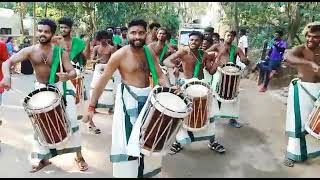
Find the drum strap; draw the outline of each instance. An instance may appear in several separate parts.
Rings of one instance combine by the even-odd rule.
[[[145,53],[146,59],[147,59],[151,74],[152,74],[152,77],[154,85],[158,85],[158,79],[154,63],[154,61],[150,52],[149,47],[148,49],[147,45],[145,45],[143,46]]]
[[[202,60],[204,52],[200,49],[197,50],[198,54],[194,70],[193,76],[194,78],[198,78],[200,70],[201,64],[202,64]]]
[[[77,56],[79,60],[79,64],[82,65],[83,65],[83,60],[80,54],[85,48],[86,46],[85,40],[84,42],[82,39],[75,37],[72,38],[71,46],[70,57],[69,55],[70,59],[70,60],[74,61]]]
[[[300,84],[301,88],[307,93],[314,102],[318,99],[310,93],[302,84]]]
[[[168,47],[168,45],[166,42],[162,50],[161,54],[159,58],[160,65],[163,65],[163,60],[164,56],[167,51]]]
[[[229,62],[235,63],[235,52],[237,47],[236,46],[232,44],[230,48]]]

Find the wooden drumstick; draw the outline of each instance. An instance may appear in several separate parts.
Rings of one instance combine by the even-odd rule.
[[[61,47],[59,50],[59,54],[60,68],[60,73],[63,73],[62,61],[61,56]]]
[[[10,89],[17,93],[23,96],[24,98],[26,95],[19,90],[14,88],[12,88]],[[31,98],[31,96],[27,95],[28,96],[27,97]]]

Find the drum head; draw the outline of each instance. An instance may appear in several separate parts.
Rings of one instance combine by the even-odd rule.
[[[228,63],[224,65],[220,68],[222,69],[218,68],[218,70],[219,70],[226,74],[233,75],[240,75],[241,70],[240,66],[237,65],[232,63]]]
[[[160,104],[168,109],[169,109],[175,112],[181,112],[186,111],[187,107],[183,99],[182,99],[178,96],[169,92],[161,92],[157,94],[156,93],[156,98]]]
[[[32,96],[29,100],[27,104],[27,106],[33,109],[40,109],[48,107],[56,102],[56,101],[59,96],[56,92],[52,91],[41,91],[37,93],[32,95]]]
[[[189,96],[194,97],[202,97],[207,96],[209,92],[208,93],[209,89],[208,88],[200,84],[194,84],[192,85],[191,85],[185,89],[185,93]]]

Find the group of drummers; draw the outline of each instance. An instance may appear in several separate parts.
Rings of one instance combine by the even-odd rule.
[[[90,58],[90,44],[88,39],[84,40],[71,36],[73,22],[70,18],[64,17],[58,20],[61,36],[54,37],[57,26],[53,20],[45,18],[38,22],[37,35],[40,43],[23,49],[2,64],[4,79],[0,82],[0,86],[11,90],[10,65],[29,59],[33,66],[36,75],[35,90],[25,97],[23,104],[25,110],[32,123],[34,131],[33,148],[30,158],[32,165],[31,172],[35,172],[50,164],[50,158],[67,153],[76,153],[75,161],[80,171],[85,171],[89,168],[81,152],[81,142],[79,124],[78,120],[82,119],[89,124],[89,129],[98,134],[102,131],[94,125],[93,119],[94,114],[98,108],[109,108],[109,113],[113,113],[112,132],[112,141],[110,159],[113,165],[113,177],[155,177],[160,175],[163,157],[168,153],[175,154],[182,150],[184,145],[197,141],[207,140],[209,149],[219,153],[225,153],[225,149],[215,136],[215,122],[219,119],[229,119],[229,124],[235,127],[242,127],[238,121],[240,104],[239,95],[239,87],[242,68],[236,64],[238,60],[248,66],[250,62],[241,49],[232,43],[236,35],[235,31],[226,31],[224,43],[213,43],[213,28],[207,28],[204,34],[197,31],[189,33],[189,45],[176,49],[167,42],[167,29],[154,24],[149,26],[150,34],[147,33],[147,23],[141,19],[135,19],[128,23],[127,42],[121,48],[112,46],[112,34],[106,30],[98,31],[96,39],[101,43],[95,47]],[[301,110],[299,126],[290,125],[290,133],[295,136],[289,137],[288,153],[294,156],[297,151],[296,146],[289,143],[298,143],[302,147],[304,127],[303,113],[306,112]],[[304,48],[288,53],[288,62],[300,67],[308,65],[303,58],[308,55],[307,59],[316,61],[317,55],[311,57],[308,43]],[[95,66],[90,91],[89,105],[86,111],[84,103],[86,99],[87,88],[84,84],[84,68],[88,58],[93,59]],[[320,38],[320,24],[312,24],[306,27],[306,37],[312,36],[314,41],[317,37],[318,49]],[[317,80],[316,65],[313,64],[314,76],[304,76],[308,82],[303,88],[308,89],[310,82]],[[297,90],[297,84],[302,80],[294,80],[291,89]],[[285,162],[292,163],[299,160],[288,157]],[[307,73],[306,68],[298,68],[300,74]],[[301,53],[303,57],[299,59],[295,53]],[[299,127],[303,131],[291,133]],[[287,121],[292,114],[298,114],[288,112]],[[298,94],[294,93],[295,100]]]

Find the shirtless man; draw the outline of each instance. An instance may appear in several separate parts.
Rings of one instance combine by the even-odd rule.
[[[153,43],[153,42],[157,42],[157,30],[162,26],[158,23],[151,23],[149,26],[149,32],[147,36],[146,43],[147,45]]]
[[[50,42],[56,30],[56,26],[55,22],[49,19],[43,19],[38,22],[37,38],[38,37],[40,43],[23,49],[6,61],[3,65],[2,69],[4,74],[4,79],[0,82],[0,86],[10,90],[11,84],[10,66],[19,62],[26,60],[30,60],[35,71],[36,78],[35,89],[44,87],[50,84],[57,86],[66,96],[67,105],[66,108],[66,112],[71,121],[72,133],[68,140],[62,145],[58,145],[54,148],[49,148],[40,144],[39,138],[32,136],[33,144],[33,151],[31,155],[32,170],[29,172],[35,172],[50,164],[49,159],[61,154],[76,152],[76,162],[79,170],[84,171],[88,169],[88,167],[82,155],[81,150],[79,126],[74,109],[75,105],[73,96],[66,95],[66,91],[63,90],[61,81],[65,82],[76,77],[76,72],[71,63],[67,52],[62,55],[62,60],[63,72],[56,73],[58,69],[60,60],[59,56],[62,51],[61,47],[53,46]],[[57,74],[59,82],[55,82]],[[37,136],[36,132],[34,136]]]
[[[71,18],[67,17],[63,17],[58,20],[59,26],[60,31],[62,38],[58,39],[57,40],[58,45],[64,49],[70,56],[69,58],[74,66],[78,71],[77,75],[83,83],[79,83],[83,85],[81,92],[83,93],[81,94],[75,89],[76,94],[76,96],[81,98],[77,104],[76,103],[77,119],[79,120],[83,118],[84,116],[83,112],[85,107],[84,106],[84,101],[87,100],[86,91],[86,89],[84,85],[84,72],[86,64],[88,58],[90,58],[90,44],[89,39],[83,40],[77,37],[72,37],[72,31],[73,21]],[[79,84],[74,84],[75,87]]]
[[[88,108],[89,119],[92,119],[93,113],[95,110],[95,106],[102,93],[104,88],[116,70],[120,72],[122,81],[118,86],[116,96],[115,109],[113,118],[112,133],[112,142],[110,159],[113,164],[113,177],[142,177],[146,172],[155,173],[161,164],[161,156],[158,161],[152,161],[153,166],[159,162],[158,166],[150,171],[149,161],[147,160],[152,157],[140,157],[140,153],[134,155],[127,152],[132,148],[127,148],[129,139],[134,138],[132,133],[135,128],[141,129],[140,128],[137,118],[144,105],[151,90],[149,78],[150,72],[152,73],[153,81],[159,84],[159,85],[168,86],[168,82],[164,78],[159,65],[155,59],[147,55],[147,59],[145,52],[149,51],[147,46],[145,46],[146,34],[147,36],[146,29],[147,23],[143,20],[132,20],[128,25],[128,35],[129,45],[123,47],[115,52],[110,58],[108,62],[104,67],[104,71],[95,88],[93,91]],[[154,66],[150,65],[152,62]],[[138,149],[141,147],[134,147]],[[140,134],[134,134],[138,136]]]
[[[320,90],[320,21],[307,24],[303,32],[306,39],[305,44],[297,46],[285,54],[284,59],[287,63],[298,71],[298,78],[293,79],[290,84],[289,88],[287,108],[286,127],[286,132],[288,139],[287,151],[284,164],[289,167],[293,167],[295,161],[304,161],[310,158],[318,157],[320,153],[320,141],[314,139],[311,134],[306,134],[305,125],[308,121],[316,100],[318,99]]]
[[[202,44],[203,39],[203,35],[198,31],[194,31],[189,34],[189,45],[179,50],[164,60],[164,64],[168,67],[172,67],[179,66],[181,62],[182,64],[184,76],[180,78],[180,84],[183,84],[185,80],[187,81],[188,79],[197,78],[201,80],[203,79],[203,70],[205,65],[207,65],[206,68],[210,69],[210,73],[212,68],[210,67],[212,63],[210,61],[212,60],[210,56],[205,52],[199,49]],[[215,140],[215,125],[213,120],[212,122],[210,117],[208,115],[209,127],[200,133],[196,132],[191,132],[182,127],[179,131],[176,137],[176,142],[172,145],[171,150],[171,154],[177,153],[183,149],[181,144],[188,144],[193,142],[205,140],[209,140],[208,147],[212,150],[214,150],[220,153],[226,152],[225,151],[224,147]]]
[[[247,65],[250,63],[250,62],[244,54],[242,50],[238,47],[232,44],[233,41],[236,36],[236,32],[235,31],[227,30],[225,36],[225,40],[223,43],[215,44],[209,48],[206,52],[216,52],[216,61],[220,66],[229,62],[236,64],[236,58],[239,57],[241,62],[242,62]],[[236,99],[238,100],[232,103],[219,102],[218,103],[222,106],[218,106],[221,108],[214,110],[218,113],[215,115],[217,118],[232,117],[229,121],[229,125],[233,127],[239,128],[241,127],[240,123],[238,123],[236,119],[240,118],[239,117],[239,107],[240,105],[239,98]],[[216,83],[218,83],[218,79],[214,80],[212,86],[216,88]],[[215,77],[218,78],[217,74]],[[215,88],[214,91],[216,91]]]
[[[148,46],[151,50],[151,51],[156,58],[157,61],[160,65],[163,70],[167,72],[167,75],[166,75],[169,80],[174,81],[174,68],[169,68],[171,69],[166,68],[163,64],[163,60],[174,52],[174,51],[173,47],[168,44],[167,41],[168,30],[164,27],[160,27],[157,31],[157,42],[154,42],[148,45]],[[173,82],[170,82],[170,84],[173,84]]]
[[[100,76],[100,72],[103,71],[103,67],[107,64],[111,56],[116,50],[116,48],[115,48],[108,43],[112,39],[113,35],[112,33],[105,30],[102,30],[97,32],[96,38],[100,43],[100,44],[94,47],[92,57],[91,56],[92,62],[96,63],[94,67],[94,71],[95,71],[93,79],[91,83],[91,89],[95,88],[98,76]],[[95,133],[96,134],[100,134],[100,129],[96,128],[96,127],[93,121],[89,121],[89,129],[90,131]],[[96,108],[102,107],[106,107],[108,105],[97,103]],[[113,107],[109,107],[109,111],[108,109],[109,114],[113,113]],[[109,92],[105,92],[103,93],[107,93]]]

